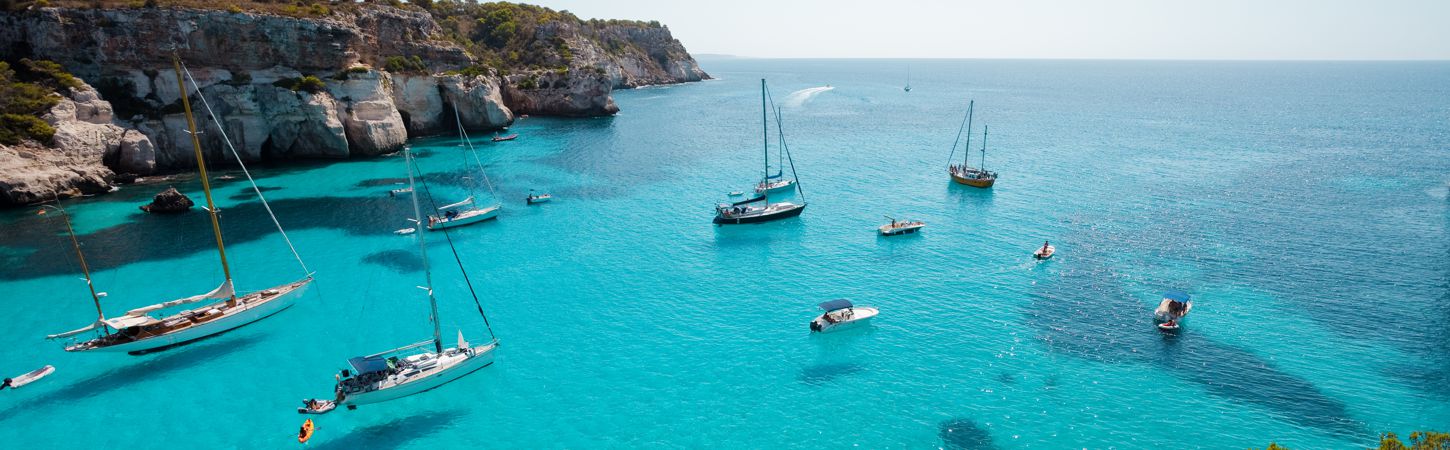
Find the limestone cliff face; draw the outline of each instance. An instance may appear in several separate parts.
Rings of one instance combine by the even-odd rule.
[[[90,85],[69,89],[68,94],[42,118],[56,130],[51,145],[28,141],[16,146],[0,145],[0,206],[12,206],[109,191],[115,173],[106,165],[137,172],[153,170],[154,148],[150,140],[137,130],[121,127],[112,122],[112,108]]]
[[[228,165],[234,158],[222,138],[225,134],[243,160],[365,157],[396,151],[411,137],[448,132],[455,128],[454,107],[465,129],[496,130],[512,124],[515,114],[590,116],[615,114],[618,110],[610,94],[616,88],[702,80],[708,77],[664,26],[595,25],[572,18],[538,28],[539,37],[564,40],[572,53],[564,70],[512,70],[507,77],[485,68],[468,51],[448,39],[428,11],[358,4],[322,17],[301,18],[267,14],[179,8],[92,9],[31,7],[23,11],[0,11],[0,59],[49,59],[96,87],[86,93],[75,93],[57,111],[58,122],[80,124],[61,129],[51,150],[30,146],[3,149],[2,168],[29,171],[31,175],[0,180],[0,194],[15,204],[38,200],[45,189],[79,192],[103,191],[113,173],[135,175],[194,170],[195,158],[180,106],[180,92],[172,63],[173,53],[186,65],[192,79],[186,82],[207,159]],[[381,70],[401,57],[419,64],[392,72]]]

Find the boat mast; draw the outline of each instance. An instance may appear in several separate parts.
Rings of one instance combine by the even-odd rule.
[[[768,128],[768,121],[766,91],[766,79],[762,78],[761,83],[762,115],[763,147],[764,177],[762,182],[765,188],[762,193],[767,208],[770,203],[768,198],[769,186],[768,141],[769,143]]]
[[[430,320],[433,326],[433,340],[436,352],[442,353],[441,331],[438,319],[437,304],[433,292],[433,286],[431,280],[431,269],[427,255],[425,239],[425,233],[417,233],[421,259],[425,273],[425,286],[430,304]],[[404,152],[413,206],[415,213],[415,221],[418,227],[424,226],[423,218],[418,199],[413,170],[414,165],[410,149],[405,147]]]
[[[988,133],[986,124],[984,126],[984,134],[981,151],[981,164],[980,166],[981,170],[985,171],[985,153],[987,141],[987,135]]]
[[[211,220],[220,260],[226,283],[230,284],[232,280],[226,255],[216,207],[211,192],[204,159],[197,135],[196,127],[189,103],[189,93],[186,89],[178,55],[173,52],[173,63],[177,78],[180,95],[199,170],[199,175],[207,203],[207,209]],[[236,306],[236,296],[233,288],[227,303],[228,306]]]
[[[97,312],[99,321],[104,321],[105,317],[99,302],[99,296],[94,288],[92,278],[88,266],[78,242],[68,215],[63,209],[58,206],[50,206],[62,214],[64,221],[69,235],[84,275]],[[107,328],[105,333],[110,334]]]
[[[969,109],[967,115],[967,124],[966,122],[967,136],[966,142],[964,145],[965,150],[964,153],[964,166],[968,166],[969,164],[971,128],[971,123],[974,107],[974,100],[969,102]]]
[[[459,130],[460,138],[468,148],[479,169],[480,173],[483,178],[493,200],[497,201],[497,195],[486,173],[476,150],[473,146],[464,129],[457,107],[458,103],[455,99],[453,103],[453,107],[455,115],[455,120]],[[494,135],[497,136],[497,131]]]

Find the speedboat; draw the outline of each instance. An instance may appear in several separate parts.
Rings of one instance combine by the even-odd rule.
[[[794,189],[797,180],[791,179],[784,179],[777,176],[764,180],[756,185],[754,190],[757,194],[772,193],[790,190]]]
[[[412,192],[412,188],[402,188],[398,189],[393,189],[389,191],[389,196],[394,197],[405,194],[408,194]]]
[[[548,202],[552,200],[552,195],[547,193],[541,194],[534,194],[531,192],[526,199],[527,204],[531,205]]]
[[[744,224],[765,222],[799,216],[803,211],[805,204],[795,204],[790,202],[770,203],[763,206],[755,206],[750,203],[763,201],[765,197],[756,197],[758,198],[730,204],[723,204],[717,205],[717,214],[712,222],[716,224]]]
[[[810,322],[810,329],[814,332],[828,332],[852,327],[856,325],[864,324],[880,312],[876,307],[854,306],[849,300],[837,299],[821,303],[817,305],[825,312]]]
[[[1168,331],[1177,330],[1180,326],[1180,322],[1191,310],[1192,306],[1191,297],[1186,293],[1179,291],[1172,291],[1163,294],[1163,298],[1159,305],[1154,311],[1156,326],[1161,329]]]
[[[493,142],[497,142],[508,141],[518,138],[519,134],[511,134],[506,136],[499,136],[495,135],[492,139]]]
[[[6,378],[0,385],[0,389],[7,387],[14,389],[21,387],[38,380],[54,372],[55,368],[49,364],[41,368],[13,378]]]
[[[1037,249],[1033,252],[1033,258],[1040,260],[1050,259],[1054,255],[1055,251],[1055,247],[1046,243],[1044,246]]]
[[[909,234],[915,234],[926,225],[923,221],[898,221],[888,216],[887,218],[891,220],[891,223],[883,225],[878,228],[880,235],[885,236],[893,236]]]

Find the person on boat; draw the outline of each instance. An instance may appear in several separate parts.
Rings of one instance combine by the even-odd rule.
[[[450,210],[445,213],[446,217],[451,220],[452,219],[457,218],[459,214],[456,210]]]
[[[1048,251],[1049,245],[1050,247],[1049,241],[1044,241],[1044,245],[1041,250],[1041,254],[1046,254]]]

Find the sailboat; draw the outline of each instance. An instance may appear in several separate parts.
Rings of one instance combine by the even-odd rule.
[[[462,226],[497,218],[502,205],[496,201],[491,205],[479,207],[475,201],[475,196],[471,195],[464,200],[436,208],[443,214],[428,216],[427,228],[431,231],[436,231],[448,228]],[[479,173],[483,178],[489,190],[491,198],[498,199],[488,179],[476,150],[467,136],[455,105],[454,111],[456,124],[462,141],[467,147],[478,167]]]
[[[909,93],[912,89],[910,83],[910,68],[908,64],[907,68],[907,72],[906,83],[904,87],[904,91]]]
[[[349,369],[342,370],[335,385],[333,399],[307,399],[297,412],[305,414],[323,414],[341,406],[354,409],[359,405],[383,402],[421,393],[441,386],[492,364],[498,342],[480,305],[478,309],[490,336],[489,343],[475,346],[469,343],[459,330],[457,344],[445,348],[441,336],[437,300],[434,295],[431,271],[424,234],[418,234],[418,242],[425,275],[425,285],[419,288],[426,290],[430,308],[429,318],[433,331],[432,339],[381,352],[348,359]],[[408,165],[410,187],[414,184],[414,165],[410,150],[405,149],[405,159]],[[423,220],[415,188],[412,196],[416,220]],[[456,257],[457,249],[453,247],[450,239],[449,244]],[[476,305],[478,300],[475,292],[474,299]],[[464,271],[465,282],[468,274]]]
[[[799,216],[806,206],[804,201],[800,204],[789,202],[770,203],[769,196],[773,189],[757,190],[759,195],[750,199],[716,206],[716,214],[713,221],[716,225],[758,223]],[[765,171],[765,182],[771,180],[768,144],[769,139],[768,124],[768,106],[766,80],[761,79],[762,116]],[[785,143],[780,116],[780,111],[776,110],[777,127],[780,137],[782,154],[788,155],[788,148]],[[792,178],[790,187],[799,191],[800,187],[796,180]],[[790,162],[793,172],[794,170],[793,162]],[[800,191],[803,200],[805,195]],[[778,173],[783,175],[783,165],[782,171]]]
[[[756,194],[775,193],[794,190],[797,182],[794,178],[790,178],[784,177],[783,171],[785,164],[784,138],[783,133],[780,136],[781,148],[778,152],[777,171],[773,174],[769,173],[769,166],[767,165],[765,177],[755,186],[754,190]],[[777,107],[776,114],[779,119],[780,110]]]
[[[178,85],[206,201],[224,280],[220,286],[210,292],[133,309],[118,317],[106,317],[99,301],[105,294],[96,292],[82,252],[68,216],[57,207],[66,222],[67,229],[87,282],[98,316],[95,322],[79,329],[47,336],[48,339],[68,338],[90,332],[97,334],[94,338],[78,342],[72,341],[64,350],[71,352],[97,351],[141,354],[177,346],[234,329],[273,315],[291,306],[313,280],[310,274],[299,280],[239,296],[235,292],[218,218],[208,179],[204,157],[200,146],[179,58],[174,55],[173,60],[178,79]],[[149,313],[180,306],[203,302],[210,300],[222,300],[156,318]]]
[[[964,145],[964,157],[962,165],[949,164],[949,174],[954,182],[965,185],[982,188],[989,188],[993,186],[997,177],[997,173],[985,170],[986,129],[984,125],[983,145],[981,150],[983,167],[973,167],[969,166],[971,123],[974,106],[974,101],[971,101],[967,112],[952,149],[952,153],[949,157],[949,162],[953,157],[964,130],[967,136],[966,145]]]

